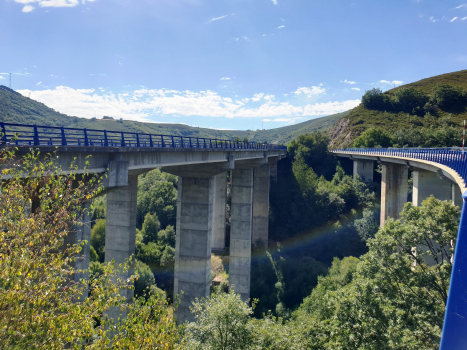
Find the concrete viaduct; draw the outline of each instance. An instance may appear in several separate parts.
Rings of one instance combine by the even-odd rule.
[[[226,222],[227,172],[230,172],[231,197],[231,217],[229,275],[229,286],[247,302],[250,295],[251,244],[261,239],[267,246],[268,238],[269,191],[270,178],[277,181],[277,162],[286,155],[286,147],[254,143],[172,136],[140,134],[99,130],[59,128],[0,123],[3,144],[18,147],[17,154],[26,153],[32,147],[40,149],[41,153],[56,152],[58,163],[67,170],[73,160],[77,168],[76,173],[84,172],[85,166],[89,173],[104,174],[108,169],[108,176],[104,183],[107,201],[105,251],[105,262],[115,260],[116,266],[135,254],[136,216],[138,175],[156,168],[178,176],[174,293],[180,295],[181,302],[177,310],[177,321],[182,322],[193,319],[188,307],[195,298],[208,297],[210,293],[211,250],[225,248]],[[79,269],[89,269],[90,225],[84,225],[66,239],[68,243],[88,242],[83,249],[83,256],[77,263]],[[135,293],[130,289],[120,291],[130,301]],[[118,317],[120,310],[109,310],[110,317]],[[88,213],[83,218],[84,223],[91,222]],[[133,273],[132,269],[122,277],[126,278]],[[19,135],[15,141],[11,141],[15,134]],[[84,205],[89,208],[90,202]],[[78,279],[84,276],[74,276]]]

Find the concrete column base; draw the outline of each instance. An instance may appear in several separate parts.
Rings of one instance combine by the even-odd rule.
[[[236,169],[231,172],[232,192],[231,215],[230,249],[229,272],[229,288],[233,288],[236,293],[241,295],[242,301],[248,301],[250,296],[250,280],[251,258],[252,219],[253,183],[253,169]]]
[[[174,294],[179,296],[180,304],[176,311],[177,324],[194,321],[194,315],[188,310],[195,298],[209,297],[210,293],[211,263],[211,254],[213,199],[213,192],[214,182],[213,178],[203,178],[179,177],[178,184],[177,212],[176,233],[175,262]]]
[[[382,165],[382,175],[381,198],[381,216],[380,225],[384,226],[385,221],[389,218],[398,219],[405,203],[407,202],[408,178],[408,167],[403,165],[392,163],[386,163]]]

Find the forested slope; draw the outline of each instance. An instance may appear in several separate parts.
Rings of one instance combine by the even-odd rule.
[[[194,127],[185,124],[155,123],[147,123],[124,120],[115,120],[108,117],[104,119],[88,119],[65,115],[54,110],[41,103],[3,87],[0,91],[0,121],[16,123],[74,127],[78,128],[101,129],[120,131],[186,136],[207,138],[230,139],[241,138],[256,142],[280,143],[286,143],[300,135],[315,131],[327,131],[340,118],[344,116],[349,112],[323,117],[284,127],[265,130],[222,130]]]
[[[336,122],[330,131],[331,143],[332,147],[347,147],[351,145],[354,139],[366,130],[374,128],[386,131],[390,136],[408,131],[419,130],[423,133],[429,130],[436,130],[450,133],[450,128],[459,128],[467,117],[467,70],[435,76],[389,90],[383,93],[378,88],[366,92],[362,99],[362,103]]]

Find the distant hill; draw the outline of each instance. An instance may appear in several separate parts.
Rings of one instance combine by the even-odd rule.
[[[65,115],[54,110],[41,103],[26,97],[6,87],[0,85],[0,121],[14,123],[31,124],[96,129],[105,129],[109,130],[160,134],[225,139],[230,139],[247,137],[250,141],[284,144],[302,134],[320,130],[324,131],[329,130],[338,119],[348,114],[347,112],[319,118],[284,127],[266,130],[220,130],[194,127],[182,124],[148,123],[124,120],[104,119],[88,119]]]
[[[329,133],[331,137],[331,147],[347,147],[351,145],[354,139],[367,129],[372,128],[377,128],[385,130],[391,133],[400,130],[405,130],[415,128],[439,128],[445,126],[461,126],[464,119],[467,119],[467,109],[463,108],[455,110],[446,111],[441,108],[432,113],[426,113],[422,111],[421,115],[410,113],[368,109],[364,108],[363,104],[360,104],[335,123]],[[467,70],[462,70],[457,72],[449,73],[428,78],[398,87],[384,92],[388,97],[393,98],[395,93],[400,90],[406,88],[414,88],[419,89],[430,97],[434,88],[441,84],[446,84],[456,88],[461,88],[467,91]]]

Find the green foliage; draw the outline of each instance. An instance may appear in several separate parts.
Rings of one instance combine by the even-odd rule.
[[[455,245],[459,214],[458,209],[447,201],[440,201],[430,196],[419,208],[407,203],[401,215],[401,220],[390,220],[379,230],[374,239],[368,239],[369,252],[360,258],[361,262],[353,260],[343,267],[345,259],[339,264],[335,260],[328,276],[319,278],[319,283],[311,295],[294,314],[294,325],[305,328],[304,334],[315,349],[438,349],[452,265],[451,260],[453,250],[451,241]]]
[[[380,88],[373,88],[373,89],[366,91],[362,98],[362,104],[366,109],[383,110],[391,110],[392,108],[391,101],[389,97],[383,93]]]
[[[104,261],[105,245],[105,239],[106,221],[105,219],[101,219],[96,222],[94,226],[91,230],[91,244],[95,250],[99,258],[99,261],[103,262]]]
[[[379,214],[380,214],[378,210],[373,210],[366,208],[363,211],[363,218],[354,220],[354,225],[359,235],[363,240],[367,240],[374,237],[379,228]]]
[[[154,242],[149,242],[148,244],[144,244],[137,246],[136,251],[136,258],[141,261],[147,264],[155,263],[159,263],[165,247]]]
[[[412,86],[408,88],[402,88],[398,90],[394,93],[395,99],[395,107],[398,109],[407,113],[411,113],[415,110],[421,110],[429,100],[429,97],[423,93],[420,89],[413,88]]]
[[[99,261],[99,257],[94,247],[91,244],[90,249],[90,261],[93,262],[97,262]]]
[[[336,158],[332,153],[328,152],[329,137],[325,134],[321,132],[316,132],[310,134],[300,135],[296,140],[292,140],[288,145],[287,149],[288,153],[288,159],[293,160],[302,159],[306,166],[312,168],[316,174],[323,175],[327,178],[331,177],[337,164]]]
[[[155,284],[155,279],[153,274],[149,266],[142,262],[136,259],[135,266],[135,274],[138,278],[135,280],[134,287],[135,297],[142,296],[146,293],[149,293],[151,286]]]
[[[173,226],[172,225],[168,225],[164,230],[160,230],[157,234],[157,238],[159,243],[162,244],[167,245],[171,247],[175,247],[175,230]]]
[[[125,300],[118,292],[134,279],[122,280],[114,269],[113,263],[101,264],[97,262],[91,263],[89,280],[75,278],[75,274],[84,275],[87,271],[73,269],[74,262],[81,258],[83,241],[75,245],[63,245],[67,236],[72,235],[81,222],[84,201],[90,200],[101,190],[98,179],[86,173],[79,176],[72,172],[65,175],[55,161],[56,155],[46,155],[39,160],[39,154],[32,151],[24,156],[16,158],[13,151],[4,148],[0,153],[0,265],[0,343],[4,349],[102,349],[112,342],[112,348],[153,348],[157,346],[169,349],[175,348],[180,339],[178,329],[168,317],[167,305],[154,298],[148,303],[137,300],[135,304],[125,305]],[[110,320],[103,316],[108,308],[119,306],[126,308],[130,317],[124,321],[113,324],[116,328],[110,327]],[[40,200],[40,207],[31,214],[31,196]],[[123,264],[121,270],[126,271],[129,265]],[[114,329],[121,330],[116,336]],[[7,176],[9,181],[2,181]]]
[[[443,110],[448,111],[452,111],[463,110],[467,103],[467,95],[465,90],[458,88],[445,84],[440,84],[434,88],[430,99],[430,103],[438,107]]]
[[[161,257],[160,262],[161,266],[173,267],[174,266],[175,258],[175,249],[172,247],[168,245],[166,245]]]
[[[358,137],[354,140],[353,147],[358,148],[365,148],[384,147],[388,147],[392,146],[392,140],[390,136],[383,130],[379,129],[369,128]]]
[[[253,313],[252,308],[242,301],[239,295],[233,292],[225,293],[218,289],[207,299],[203,298],[194,302],[191,311],[195,316],[195,322],[187,324],[185,330],[186,342],[185,349],[202,350],[231,350],[250,349],[253,338],[253,326],[250,322],[250,315]]]
[[[152,242],[156,242],[158,237],[158,231],[159,231],[161,227],[160,223],[156,214],[150,214],[149,212],[145,215],[144,220],[141,232],[143,236],[143,242],[145,243]]]

